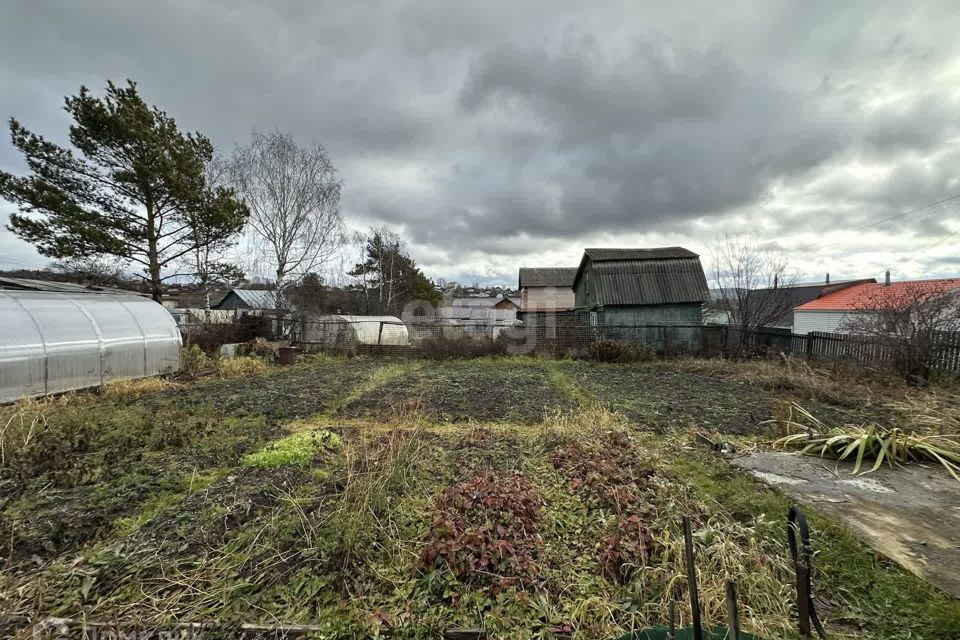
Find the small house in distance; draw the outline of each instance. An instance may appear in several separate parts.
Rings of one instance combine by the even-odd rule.
[[[934,296],[949,295],[960,296],[960,278],[894,282],[890,283],[888,274],[886,282],[882,285],[873,280],[848,287],[794,308],[793,331],[798,334],[806,334],[812,332],[845,333],[856,332],[858,321],[871,315],[896,310],[899,315],[901,307],[906,314],[911,306]]]
[[[552,313],[569,312],[575,308],[575,298],[573,287],[578,268],[551,267],[549,268],[519,268],[519,287],[521,291],[521,299],[520,310],[521,314],[536,312],[545,313]]]
[[[800,306],[852,287],[867,283],[876,283],[874,278],[842,280],[831,281],[830,274],[826,274],[825,280],[821,282],[809,282],[788,284],[772,288],[752,289],[747,293],[747,299],[755,306],[772,305],[769,321],[765,323],[765,327],[787,330],[791,330],[795,333],[800,333],[794,326],[794,309]]]
[[[448,306],[442,306],[437,309],[437,317],[444,320],[468,323],[511,324],[516,321],[520,299],[512,297],[468,296],[453,298]]]
[[[239,316],[251,311],[272,311],[278,308],[274,290],[262,290],[235,288],[228,291],[221,301],[211,308],[219,310],[235,310]]]

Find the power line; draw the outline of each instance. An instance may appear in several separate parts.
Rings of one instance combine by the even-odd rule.
[[[938,201],[924,205],[890,217],[881,220],[875,223],[861,227],[861,230],[870,228],[884,224],[887,222],[895,220],[929,208],[931,208],[951,201],[960,199],[960,194],[957,194]],[[937,212],[931,212],[930,216]]]
[[[885,218],[881,220],[858,228],[860,232],[883,225],[889,222],[897,220],[918,212],[937,207],[946,203],[960,199],[960,193],[952,196]],[[835,248],[840,245],[844,241],[836,241],[819,246],[819,251],[823,252]],[[923,219],[938,213],[941,213],[941,209],[937,208],[932,211],[917,218],[918,220]]]
[[[903,258],[889,267],[887,267],[887,271],[893,269],[893,268],[919,256],[939,246],[954,237],[960,235],[960,228],[941,238],[932,244],[918,252],[916,252]]]

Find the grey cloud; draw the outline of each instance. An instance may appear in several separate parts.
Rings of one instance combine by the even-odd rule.
[[[724,230],[751,226],[787,236],[822,225],[849,230],[960,191],[960,106],[954,94],[960,61],[959,18],[948,1],[915,5],[861,1],[828,8],[792,2],[728,3],[721,12],[709,1],[670,6],[557,0],[537,3],[360,2],[325,5],[303,0],[278,3],[175,0],[139,3],[14,0],[0,5],[0,117],[14,116],[56,140],[67,132],[61,99],[84,83],[99,92],[107,79],[137,79],[146,98],[174,114],[184,127],[206,131],[222,149],[245,141],[252,129],[281,128],[306,143],[323,142],[344,174],[344,215],[354,228],[382,222],[400,228],[434,275],[508,275],[515,265],[571,256],[588,241],[669,241],[703,246]],[[954,224],[955,212],[945,209],[942,216],[908,218],[895,232],[924,246]],[[0,233],[0,255],[30,256],[9,234]],[[22,166],[8,144],[0,142],[0,167]]]

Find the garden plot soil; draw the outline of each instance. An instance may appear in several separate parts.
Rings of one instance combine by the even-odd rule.
[[[571,409],[576,404],[552,383],[543,367],[538,364],[504,364],[496,360],[488,361],[428,363],[418,370],[382,385],[344,407],[345,416],[370,417],[395,415],[399,409],[416,409],[432,420],[447,422],[480,421],[497,421],[531,423],[541,421],[546,410]]]
[[[164,392],[151,397],[137,399],[136,402],[174,402],[183,406],[209,404],[225,414],[239,414],[254,413],[265,416],[269,421],[302,418],[325,411],[347,394],[361,381],[383,363],[371,359],[358,358],[334,362],[297,366],[260,377],[221,381],[203,381],[186,389]]]
[[[703,449],[686,447],[685,427],[751,434],[782,399],[776,392],[651,364],[621,365],[505,359],[444,362],[333,358],[236,381],[203,380],[172,392],[114,398],[95,397],[59,408],[18,461],[0,463],[0,636],[9,637],[3,614],[53,616],[162,625],[175,621],[317,625],[320,637],[434,638],[450,627],[484,627],[491,639],[523,637],[609,638],[664,620],[674,585],[682,582],[680,515],[695,516],[702,603],[709,624],[725,620],[724,579],[737,579],[746,628],[767,637],[790,637],[794,616],[783,521],[789,499]],[[832,639],[944,638],[960,628],[960,604],[889,564],[821,515],[810,509],[817,539],[817,597],[829,604],[827,625]],[[338,435],[338,441],[301,459],[277,457],[258,467],[271,442],[322,429]]]
[[[769,392],[757,387],[695,374],[668,371],[653,366],[633,365],[576,365],[570,367],[569,373],[575,382],[611,409],[621,412],[641,428],[657,431],[692,427],[729,434],[753,434],[765,431],[764,421],[772,418],[774,401]]]

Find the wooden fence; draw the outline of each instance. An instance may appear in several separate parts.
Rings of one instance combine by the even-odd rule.
[[[546,322],[528,322],[517,325],[437,322],[426,319],[413,322],[370,320],[371,330],[357,332],[382,337],[385,323],[404,325],[408,335],[403,344],[365,340],[347,345],[365,350],[416,353],[438,338],[501,341],[507,344],[505,352],[515,354],[542,354],[562,356],[600,341],[616,341],[643,344],[666,356],[685,354],[711,356],[721,355],[734,356],[782,353],[816,359],[844,359],[869,364],[895,364],[911,348],[909,344],[894,339],[834,333],[814,332],[807,334],[794,334],[785,329],[766,328],[755,331],[743,337],[736,327],[723,325],[665,324],[623,325],[593,324],[573,315]],[[936,334],[925,353],[930,354],[928,368],[960,374],[960,333],[944,333]],[[345,345],[302,342],[301,346],[329,349]],[[364,325],[364,320],[354,320],[354,326]],[[373,331],[374,325],[379,325],[379,331]]]

